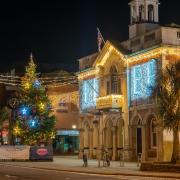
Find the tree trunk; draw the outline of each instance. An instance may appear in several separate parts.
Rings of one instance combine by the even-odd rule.
[[[180,150],[179,143],[179,128],[174,128],[173,131],[173,150],[171,160],[172,163],[177,163],[180,159],[179,160],[180,156],[179,158],[180,151],[179,153]]]

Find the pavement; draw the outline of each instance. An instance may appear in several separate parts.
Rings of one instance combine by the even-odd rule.
[[[83,163],[81,159],[79,159],[75,156],[55,156],[53,162],[0,162],[0,165],[5,165],[17,167],[26,167],[39,169],[54,170],[63,172],[68,172],[85,173],[90,174],[111,175],[117,175],[147,177],[172,178],[176,179],[180,179],[180,173],[160,172],[150,172],[140,171],[139,168],[135,162],[125,162],[123,167],[120,166],[120,162],[116,161],[111,161],[111,163],[110,167],[102,167],[102,160],[101,163],[101,167],[98,167],[98,161],[96,160],[88,160],[88,167],[83,167]]]

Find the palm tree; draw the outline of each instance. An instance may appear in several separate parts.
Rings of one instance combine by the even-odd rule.
[[[157,112],[159,116],[162,120],[164,128],[173,131],[173,150],[171,160],[172,163],[176,163],[180,160],[179,153],[180,149],[179,140],[180,120],[180,61],[176,62],[176,63],[166,67],[166,69],[162,70],[157,80],[157,83],[154,89],[154,94],[156,98],[157,102]]]

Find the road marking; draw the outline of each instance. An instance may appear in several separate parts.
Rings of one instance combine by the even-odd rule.
[[[3,176],[6,176],[4,177],[11,178],[19,178],[17,176],[9,175],[7,174]]]
[[[111,177],[115,177],[117,175],[110,175],[96,174],[92,174],[94,173],[89,174],[88,172],[82,173],[84,172],[74,172],[66,170],[62,170],[50,169],[46,169],[39,167],[26,167],[28,166],[24,167],[19,165],[3,164],[3,166],[7,166],[19,168],[24,169],[30,169],[38,171],[38,170],[41,171],[47,171],[59,173],[60,172],[64,173],[77,174],[83,175],[96,176],[107,177],[107,176]],[[0,165],[2,165],[1,163]]]
[[[50,169],[46,169],[39,167],[30,167],[24,166],[24,167],[20,165],[4,164],[0,163],[0,165],[13,167],[24,169],[30,169],[34,170],[54,172],[59,173],[59,172],[66,173],[74,174],[85,175],[100,177],[109,177],[117,179],[121,179],[123,177],[128,177],[128,179],[131,178],[129,179],[136,178],[132,180],[139,180],[143,178],[148,178],[154,180],[156,178],[160,180],[162,179],[163,180],[165,179],[170,180],[177,180],[177,177],[161,177],[147,176],[143,176],[127,174],[126,176],[125,174],[119,175],[121,174],[116,175],[102,174],[98,174],[98,172],[93,174],[92,172],[72,172],[73,170],[72,171],[66,170],[62,170]]]

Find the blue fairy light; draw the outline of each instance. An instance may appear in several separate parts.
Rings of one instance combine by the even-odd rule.
[[[26,116],[30,114],[30,108],[26,106],[24,106],[20,108],[20,111],[21,115]]]
[[[42,85],[41,84],[40,82],[37,78],[34,82],[33,86],[36,88],[38,88]]]
[[[34,119],[30,119],[29,122],[30,129],[31,128],[37,128],[38,126],[38,120],[33,118]]]

